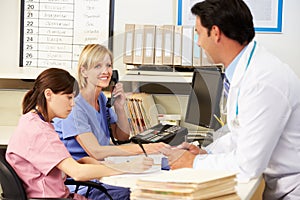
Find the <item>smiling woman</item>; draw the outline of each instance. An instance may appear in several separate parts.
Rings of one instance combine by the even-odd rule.
[[[101,160],[109,156],[124,156],[142,154],[143,152],[139,146],[135,144],[114,146],[110,144],[110,135],[120,141],[128,141],[130,134],[130,129],[125,109],[126,99],[122,83],[119,82],[115,84],[112,94],[115,100],[113,105],[114,109],[110,107],[106,107],[107,99],[103,92],[104,88],[108,87],[112,76],[112,53],[105,47],[98,44],[88,44],[83,49],[79,58],[78,65],[78,77],[80,89],[80,93],[75,100],[75,105],[69,116],[65,119],[54,119],[54,123],[55,129],[73,157],[79,159],[85,156],[89,156]],[[108,185],[104,185],[108,190],[114,199],[129,199],[129,188],[118,188]],[[147,153],[157,153],[166,144],[160,143],[143,145]],[[101,196],[95,192],[94,199],[101,199]]]
[[[104,76],[109,78],[108,83],[107,81],[105,86],[103,87],[107,87],[109,83],[111,74],[112,74],[112,68],[111,70],[112,65],[113,57],[111,52],[105,47],[101,45],[95,44],[89,44],[91,45],[86,45],[82,51],[78,62],[78,77],[80,89],[83,89],[88,87],[88,83],[89,77],[88,75],[92,75],[97,76]],[[93,73],[94,69],[95,70],[99,73]]]

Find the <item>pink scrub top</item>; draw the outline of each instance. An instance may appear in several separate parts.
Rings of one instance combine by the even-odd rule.
[[[18,175],[22,180],[28,197],[33,198],[49,197],[62,198],[70,197],[70,193],[68,189],[64,184],[64,181],[66,177],[64,173],[55,166],[61,162],[61,161],[71,156],[64,145],[60,140],[57,133],[56,133],[52,124],[44,121],[35,113],[30,112],[20,117],[18,125],[14,133],[11,137],[8,146],[6,154],[6,159],[15,170]],[[74,199],[86,199],[85,197],[75,194]]]

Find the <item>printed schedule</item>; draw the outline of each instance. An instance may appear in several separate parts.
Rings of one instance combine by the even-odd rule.
[[[96,43],[108,46],[109,36],[110,4],[110,0],[22,0],[22,29],[21,40],[21,55],[20,66],[27,67],[49,68],[54,67],[68,69],[72,69],[76,68],[80,53],[85,44]]]

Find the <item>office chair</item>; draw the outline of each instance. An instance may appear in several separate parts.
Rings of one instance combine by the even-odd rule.
[[[5,159],[3,155],[0,155],[0,184],[3,190],[0,199],[5,200],[28,200],[25,190],[23,186],[22,181],[18,176],[14,170],[10,165]],[[95,188],[101,191],[106,194],[107,197],[111,200],[112,200],[112,198],[107,191],[103,186],[97,183],[90,181],[76,181],[72,179],[67,179],[65,182],[66,185],[76,185],[76,189],[75,192],[77,192],[80,185],[81,186],[88,186],[88,187],[87,191],[85,195],[87,198],[89,193],[92,188]],[[66,198],[34,198],[30,200],[40,199],[65,200],[66,200]]]

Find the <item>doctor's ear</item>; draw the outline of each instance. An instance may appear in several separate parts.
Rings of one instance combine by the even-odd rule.
[[[80,70],[80,71],[83,77],[86,78],[87,78],[87,70],[83,67],[81,65]]]
[[[53,93],[53,91],[51,89],[47,88],[46,90],[45,88],[44,94],[46,99],[49,100],[50,100]]]
[[[221,31],[219,27],[215,25],[213,25],[211,30],[211,34],[214,38],[216,42],[220,42],[221,36]]]

